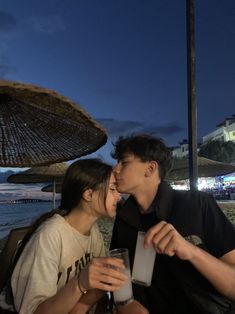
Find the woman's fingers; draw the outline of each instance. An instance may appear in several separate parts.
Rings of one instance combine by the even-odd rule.
[[[114,291],[120,288],[125,283],[128,278],[124,272],[125,268],[122,260],[114,258],[108,257],[106,258],[95,258],[91,261],[89,265],[81,271],[83,274],[80,279],[83,283],[83,287],[87,287],[87,289],[96,288],[107,291]]]
[[[127,280],[122,280],[108,276],[107,276],[103,274],[101,276],[93,277],[91,279],[91,285],[99,289],[107,291],[112,291],[112,292],[117,290],[122,286],[123,286],[126,281]]]
[[[95,258],[90,262],[94,265],[98,265],[102,267],[106,267],[107,265],[111,268],[113,265],[113,268],[121,269],[125,269],[124,261],[122,259],[113,257],[102,257],[98,258]]]

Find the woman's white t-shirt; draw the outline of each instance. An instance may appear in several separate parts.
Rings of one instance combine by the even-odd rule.
[[[55,214],[38,228],[24,249],[17,263],[11,278],[11,283],[16,310],[21,314],[32,314],[36,309],[40,303],[56,294],[68,281],[79,272],[82,268],[86,266],[93,257],[105,256],[105,251],[103,238],[96,224],[93,225],[89,236],[82,235],[77,230],[70,226],[62,216]]]

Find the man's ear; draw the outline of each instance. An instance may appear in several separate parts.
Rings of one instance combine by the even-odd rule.
[[[155,161],[150,161],[148,164],[145,174],[148,178],[149,177],[156,173],[156,171],[158,168],[158,163]]]
[[[88,189],[84,191],[82,196],[84,200],[89,201],[91,201],[92,197],[93,190],[92,189]]]

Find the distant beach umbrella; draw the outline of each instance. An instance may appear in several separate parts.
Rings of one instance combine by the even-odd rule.
[[[55,198],[56,188],[57,182],[61,182],[62,181],[68,166],[66,163],[56,163],[46,166],[36,166],[22,172],[15,174],[9,176],[7,180],[8,183],[26,184],[33,183],[39,183],[52,182],[53,202],[53,206],[55,209]]]
[[[19,83],[0,80],[0,167],[25,167],[38,166],[70,160],[92,153],[105,144],[107,140],[107,136],[106,132],[101,125],[91,118],[89,114],[77,104],[65,97],[51,90],[28,84]]]
[[[235,166],[231,164],[219,162],[202,157],[197,157],[198,163],[198,176],[201,177],[212,177],[225,175],[231,173],[235,171]],[[189,174],[188,159],[184,159],[180,160],[175,160],[173,166],[172,170],[168,174],[166,179],[170,181],[175,181],[184,180],[189,178]]]
[[[53,188],[53,184],[48,184],[50,185],[47,185],[43,187],[42,187],[41,191],[44,192],[50,192],[52,193],[54,189]],[[57,183],[55,189],[55,193],[61,194],[59,193],[61,193],[62,183],[58,182],[60,183]]]

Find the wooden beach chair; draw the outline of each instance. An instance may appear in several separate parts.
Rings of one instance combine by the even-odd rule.
[[[17,252],[21,242],[27,232],[29,228],[28,226],[26,227],[16,228],[11,230],[8,236],[7,240],[3,249],[0,254],[0,270],[1,268],[0,275],[0,292],[1,292],[5,285],[9,277],[15,256]]]

